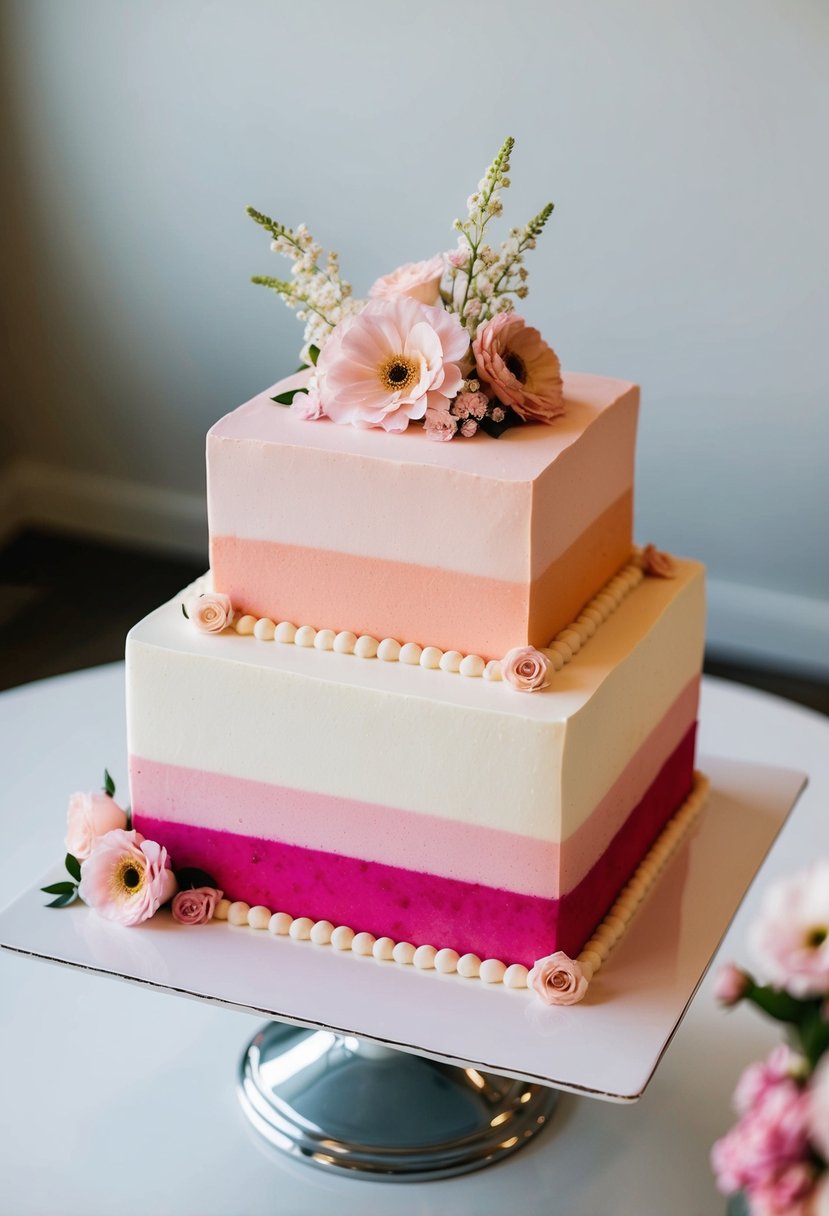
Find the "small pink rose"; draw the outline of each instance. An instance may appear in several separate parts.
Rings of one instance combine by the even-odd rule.
[[[67,851],[80,861],[84,861],[91,853],[98,839],[113,829],[127,827],[127,813],[109,796],[103,793],[74,793],[70,799],[67,816],[67,832],[65,843]]]
[[[439,286],[445,267],[444,255],[438,254],[425,261],[404,264],[392,272],[376,280],[370,289],[369,296],[373,299],[393,299],[401,297],[409,297],[428,305],[438,304],[440,299]]]
[[[135,925],[153,916],[160,906],[172,897],[176,890],[176,880],[170,867],[167,850],[155,842],[147,840],[135,830],[116,829],[99,838],[90,855],[82,864],[79,894],[82,900],[104,918],[125,925]]]
[[[582,1000],[588,988],[588,981],[578,961],[572,959],[562,950],[536,961],[528,976],[528,984],[546,1004],[569,1005],[574,1004]]]
[[[721,966],[716,974],[714,984],[714,994],[716,999],[724,1005],[728,1007],[735,1005],[742,999],[751,981],[749,976],[734,964],[730,962]]]
[[[531,646],[514,648],[505,655],[501,662],[502,678],[518,691],[531,692],[546,688],[550,683],[553,670],[553,665],[546,655]]]
[[[294,397],[289,408],[291,413],[304,421],[317,420],[325,416],[318,390],[314,387],[305,392],[297,392]]]
[[[478,424],[476,420],[472,418],[468,418],[462,425],[460,428],[461,435],[468,438],[473,436],[478,431]]]
[[[188,604],[188,614],[192,625],[199,631],[209,633],[219,633],[233,621],[233,608],[229,597],[219,592],[206,592],[190,600]]]
[[[430,409],[426,411],[424,426],[427,436],[431,441],[444,442],[451,440],[457,432],[457,423],[455,417],[446,409]]]
[[[223,892],[215,888],[207,887],[179,890],[172,900],[171,910],[173,917],[177,922],[187,925],[194,925],[206,923],[211,920],[215,913],[216,906],[223,896]]]
[[[657,549],[655,545],[649,543],[644,549],[641,556],[642,567],[646,575],[668,579],[676,577],[676,566],[673,558],[667,553]]]

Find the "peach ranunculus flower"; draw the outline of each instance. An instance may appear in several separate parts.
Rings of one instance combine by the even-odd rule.
[[[502,404],[510,406],[522,419],[549,422],[564,414],[563,385],[558,357],[542,338],[538,330],[527,325],[522,317],[514,313],[498,313],[479,328],[472,346],[479,379]]]
[[[558,951],[551,955],[536,961],[529,973],[527,983],[546,1004],[568,1005],[574,1004],[582,1000],[588,988],[588,981],[578,961],[571,959],[564,951]]]
[[[211,887],[198,887],[178,891],[172,901],[171,909],[173,918],[179,923],[187,925],[193,925],[206,923],[211,920],[214,915],[216,906],[224,894],[221,890]]]
[[[676,577],[676,565],[671,555],[658,549],[652,544],[648,544],[643,550],[641,556],[641,564],[645,574],[655,577],[670,579]]]
[[[440,284],[446,265],[444,255],[438,254],[425,261],[404,264],[392,272],[376,280],[369,292],[370,298],[390,300],[402,297],[408,297],[428,305],[437,305],[440,299]]]
[[[66,850],[79,861],[84,861],[91,853],[98,839],[115,828],[127,828],[127,814],[107,793],[74,793],[69,800],[67,816],[67,831],[65,842]]]
[[[212,633],[220,632],[232,623],[233,617],[233,609],[230,598],[222,593],[213,591],[203,593],[192,598],[188,603],[187,607],[188,615],[192,625],[201,632]]]
[[[515,689],[522,692],[534,692],[549,686],[554,666],[544,653],[530,646],[512,648],[501,661],[502,678]]]
[[[160,906],[172,897],[176,890],[176,879],[169,865],[167,850],[155,842],[147,840],[135,830],[114,829],[100,838],[82,866],[78,893],[83,901],[106,919],[125,925],[135,925],[153,916]]]
[[[338,324],[324,348],[317,363],[317,378],[323,411],[335,422],[398,432],[405,430],[411,420],[423,419],[428,409],[447,409],[464,380],[458,364],[468,350],[469,338],[455,315],[404,296],[391,300],[377,300],[369,303],[358,315]]]

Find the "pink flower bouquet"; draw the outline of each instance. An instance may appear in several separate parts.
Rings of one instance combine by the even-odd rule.
[[[534,247],[554,207],[550,202],[522,228],[513,228],[496,249],[490,242],[488,226],[504,212],[500,193],[508,187],[513,138],[508,138],[467,201],[467,219],[453,221],[459,238],[456,249],[402,265],[376,279],[366,301],[353,298],[351,285],[341,278],[337,254],[324,254],[304,225],[293,230],[250,207],[247,214],[272,236],[271,249],[292,261],[290,279],[256,276],[254,282],[273,289],[306,325],[300,358],[308,371],[307,383],[273,398],[306,422],[327,418],[336,423],[401,433],[412,423],[421,424],[428,439],[442,443],[457,437],[472,439],[480,430],[496,437],[509,427],[524,422],[552,423],[565,412],[559,359],[542,337],[515,312],[515,302],[528,296],[525,254]]]
[[[766,1060],[745,1068],[733,1096],[739,1122],[712,1147],[711,1162],[721,1192],[742,1195],[750,1216],[829,1216],[829,862],[824,861],[776,884],[767,893],[753,935],[753,945],[768,983],[758,983],[752,975],[730,963],[721,968],[715,979],[715,996],[728,1008],[746,1000],[787,1027],[790,1044],[777,1047]]]

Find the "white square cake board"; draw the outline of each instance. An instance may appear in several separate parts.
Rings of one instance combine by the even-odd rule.
[[[39,887],[59,877],[57,867],[0,913],[0,947],[22,954],[297,1024],[359,1035],[410,1052],[616,1102],[634,1102],[642,1095],[756,873],[806,782],[794,771],[704,756],[698,766],[711,778],[710,800],[617,946],[591,984],[586,1000],[573,1007],[546,1007],[529,993],[383,962],[220,922],[189,929],[176,925],[166,911],[136,929],[112,925],[78,903],[67,909],[47,909]]]

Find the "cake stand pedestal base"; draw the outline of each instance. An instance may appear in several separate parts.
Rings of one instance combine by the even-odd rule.
[[[555,1089],[409,1054],[352,1036],[270,1022],[253,1038],[241,1060],[238,1097],[254,1128],[277,1149],[306,1164],[343,1175],[391,1181],[410,1181],[443,1178],[483,1168],[518,1150],[545,1127],[560,1096]]]

